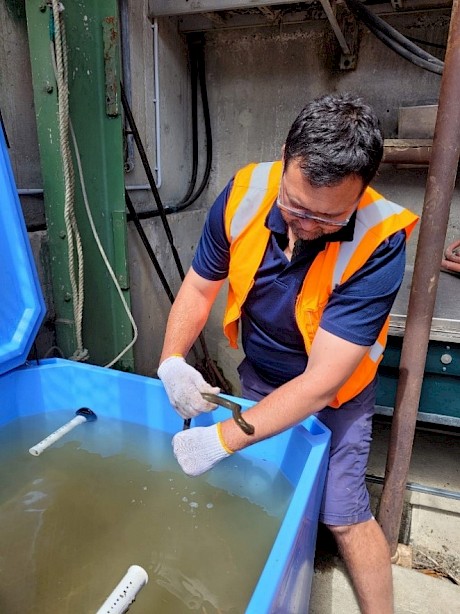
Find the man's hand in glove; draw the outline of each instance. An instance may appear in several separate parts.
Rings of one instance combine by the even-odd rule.
[[[220,461],[234,453],[226,445],[222,437],[221,430],[221,422],[208,427],[196,427],[179,432],[173,437],[172,442],[174,454],[181,467],[186,474],[190,476],[197,476],[209,470]]]
[[[163,383],[170,402],[182,418],[187,419],[192,418],[203,412],[207,412],[211,411],[217,407],[216,405],[205,401],[200,394],[205,393],[218,394],[221,388],[213,387],[207,383],[198,371],[186,363],[185,359],[180,356],[171,356],[162,362],[159,367],[157,372],[159,377]]]

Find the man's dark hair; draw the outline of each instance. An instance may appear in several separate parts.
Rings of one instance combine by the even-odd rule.
[[[308,103],[299,114],[291,127],[285,144],[284,159],[286,167],[293,158],[298,161],[304,175],[313,186],[317,187],[337,185],[348,175],[354,174],[361,177],[365,187],[370,183],[377,171],[383,155],[383,135],[376,113],[362,99],[349,93],[322,96]]]

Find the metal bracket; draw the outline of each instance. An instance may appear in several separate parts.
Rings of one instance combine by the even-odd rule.
[[[355,19],[342,0],[334,0],[333,5],[330,0],[319,0],[340,46],[341,52],[339,66],[341,70],[350,70],[356,68],[358,43],[358,27]]]
[[[354,70],[356,67],[358,58],[359,42],[359,26],[354,16],[343,2],[336,2],[335,7],[335,14],[337,22],[348,46],[348,52],[343,49],[339,60],[339,68],[342,70]]]
[[[111,16],[103,19],[102,24],[103,35],[104,55],[105,84],[106,114],[110,117],[116,117],[120,114],[119,103],[119,81],[120,79],[117,68],[117,60],[119,37],[118,21],[116,17]]]
[[[326,15],[334,32],[339,43],[343,53],[348,55],[350,54],[350,50],[344,35],[340,26],[337,20],[335,12],[329,0],[320,0],[321,4]]]
[[[114,245],[114,271],[117,279],[122,290],[129,290],[128,268],[127,253],[126,254],[127,236],[126,215],[125,211],[112,211],[112,225]]]

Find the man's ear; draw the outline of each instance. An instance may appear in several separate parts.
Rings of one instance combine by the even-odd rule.
[[[285,144],[283,144],[281,150],[281,159],[284,164],[284,156],[285,148]]]

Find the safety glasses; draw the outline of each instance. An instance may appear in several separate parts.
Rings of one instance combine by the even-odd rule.
[[[351,216],[344,219],[339,220],[332,218],[326,218],[313,214],[304,208],[289,206],[285,204],[284,191],[284,175],[282,175],[278,195],[276,200],[276,204],[278,208],[298,218],[310,220],[315,222],[321,225],[339,227],[344,227],[349,223]]]

